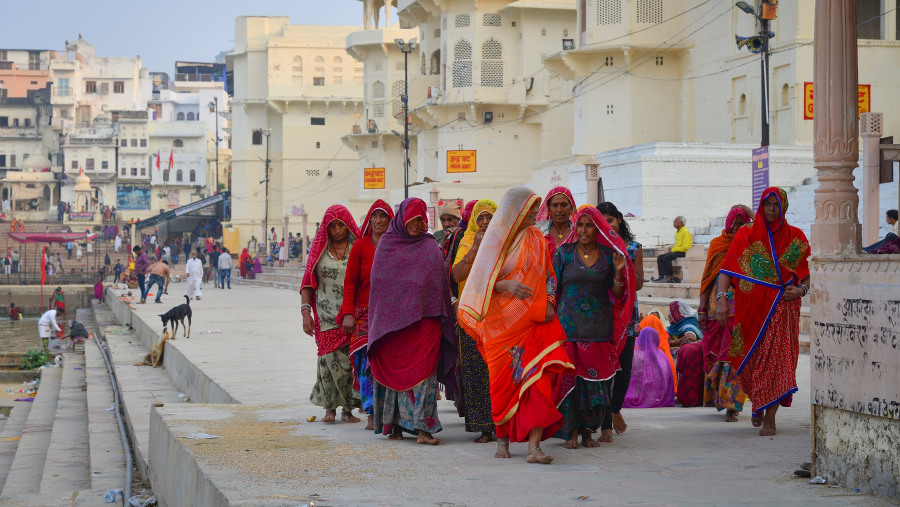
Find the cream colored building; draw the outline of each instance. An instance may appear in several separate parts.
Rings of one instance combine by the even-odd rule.
[[[241,242],[245,243],[253,235],[260,236],[268,213],[268,228],[275,227],[281,237],[283,218],[304,208],[312,224],[319,221],[327,207],[335,203],[349,204],[358,194],[360,175],[358,156],[340,140],[356,127],[364,127],[363,90],[363,65],[352,58],[345,48],[347,35],[359,29],[354,27],[291,25],[288,17],[238,17],[235,28],[235,50],[226,57],[228,67],[234,74],[234,96],[231,103],[232,139],[232,224],[238,228]],[[267,143],[270,163],[269,181],[266,185],[265,164]]]

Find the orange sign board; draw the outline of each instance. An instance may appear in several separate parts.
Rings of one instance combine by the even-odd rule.
[[[385,168],[364,168],[364,189],[385,189]]]
[[[476,172],[476,150],[447,150],[447,173],[463,173]]]
[[[867,113],[871,111],[871,85],[867,84],[858,84],[858,114]],[[812,120],[814,117],[814,86],[812,82],[804,82],[804,120]]]

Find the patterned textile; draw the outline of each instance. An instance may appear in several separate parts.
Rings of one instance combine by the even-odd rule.
[[[762,416],[764,409],[777,403],[785,407],[791,406],[792,394],[797,391],[796,372],[799,354],[799,325],[801,301],[799,298],[792,301],[778,303],[765,335],[759,342],[752,354],[747,358],[744,369],[740,374],[741,386],[751,400],[755,416]]]
[[[354,379],[353,389],[359,391],[363,409],[367,414],[372,415],[373,399],[373,379],[369,365],[366,347],[368,336],[368,308],[358,306],[355,313],[356,319],[356,328],[351,338],[350,352],[352,361]]]
[[[571,437],[574,430],[580,432],[587,430],[594,432],[599,428],[606,414],[610,410],[611,396],[611,380],[601,381],[589,381],[576,376],[575,384],[569,393],[557,407],[563,416],[563,424],[554,437],[567,440]]]
[[[433,434],[441,431],[442,427],[438,418],[437,401],[437,389],[438,385],[436,376],[432,375],[423,382],[408,391],[396,391],[386,387],[376,381],[374,385],[374,416],[375,434],[391,435],[394,424],[398,426],[405,432],[416,434],[421,430]]]
[[[457,404],[463,407],[462,414],[465,419],[465,428],[467,432],[477,432],[486,433],[493,432],[495,428],[491,414],[490,384],[488,367],[477,347],[475,340],[459,327],[457,327],[460,346],[460,362],[461,372],[460,379],[462,400]]]
[[[703,405],[706,373],[711,365],[706,365],[703,357],[702,346],[700,342],[692,342],[680,347],[677,355],[676,368],[678,375],[677,398],[679,403],[686,408]]]
[[[719,412],[726,409],[740,412],[743,408],[743,404],[747,397],[740,387],[740,378],[734,373],[734,369],[731,363],[726,361],[720,361],[715,363],[705,378],[704,399],[704,406],[716,407]]]
[[[554,238],[551,231],[552,221],[549,215],[549,202],[551,198],[557,195],[563,195],[567,197],[570,203],[572,212],[570,219],[572,226],[570,231],[574,233],[574,229],[576,210],[576,206],[574,198],[570,190],[566,187],[558,186],[551,189],[548,193],[546,197],[542,202],[538,212],[536,226],[544,236],[547,243],[550,255],[553,256],[557,247],[556,241],[560,239],[565,240],[565,238],[558,237]],[[578,213],[583,209],[577,209]]]
[[[347,411],[361,407],[359,392],[352,390],[353,378],[351,371],[348,346],[344,346],[330,353],[318,357],[317,372],[317,380],[310,397],[310,402],[327,410],[336,410],[340,405]]]
[[[477,202],[472,211],[473,219],[468,222],[467,228],[459,244],[456,249],[455,257],[453,261],[454,265],[458,263],[467,255],[474,243],[475,237],[479,230],[479,227],[477,223],[478,217],[485,213],[493,215],[497,209],[497,204],[490,200],[485,199]],[[465,280],[458,283],[458,293],[462,292],[465,284]]]

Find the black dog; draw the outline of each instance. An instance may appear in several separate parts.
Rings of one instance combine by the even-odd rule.
[[[189,303],[190,301],[189,297],[185,295],[186,303],[175,307],[171,309],[164,314],[160,314],[164,328],[171,322],[173,326],[172,339],[176,336],[179,323],[180,322],[183,330],[183,334],[186,338],[190,338],[190,332],[192,313]],[[187,320],[187,326],[185,329],[185,317]]]

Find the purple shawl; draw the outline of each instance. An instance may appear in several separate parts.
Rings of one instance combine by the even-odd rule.
[[[659,333],[654,329],[649,327],[643,329],[638,337],[633,359],[633,365],[630,383],[624,402],[623,407],[628,408],[640,408],[671,407],[675,406],[675,399],[673,374],[669,361],[659,347]]]
[[[441,355],[437,373],[438,380],[448,388],[455,386],[454,368],[458,358],[458,344],[454,329],[455,320],[450,299],[449,279],[443,269],[443,259],[440,249],[433,236],[426,231],[415,237],[409,236],[404,221],[407,208],[416,197],[404,200],[391,222],[388,229],[380,239],[374,256],[370,282],[368,350],[372,350],[373,344],[389,333],[401,330],[425,318],[434,317],[439,318],[442,332]]]

